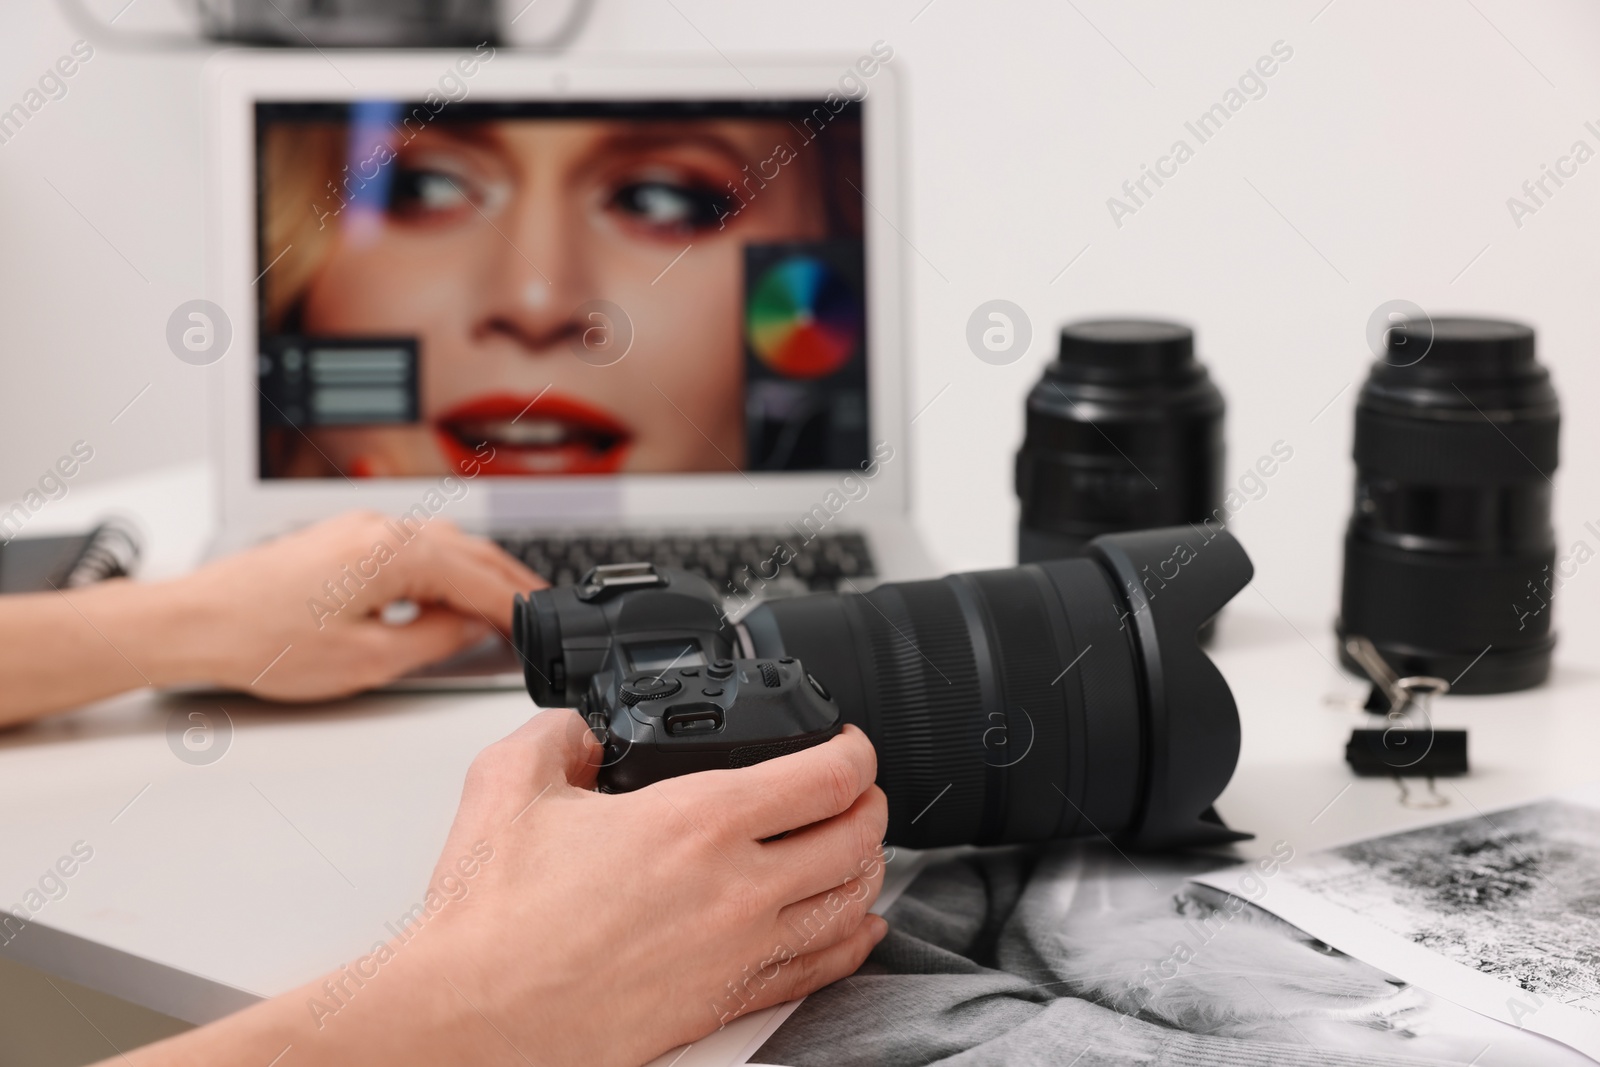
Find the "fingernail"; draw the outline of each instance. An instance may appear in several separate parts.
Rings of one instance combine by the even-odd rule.
[[[887,922],[882,916],[875,914],[870,914],[867,921],[871,924],[872,932],[872,936],[875,942],[880,941],[885,937],[889,930],[889,926]]]

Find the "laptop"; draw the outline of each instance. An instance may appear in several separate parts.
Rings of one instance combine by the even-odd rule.
[[[482,46],[457,53],[231,52],[209,64],[209,294],[233,324],[231,349],[211,367],[221,519],[217,551],[229,551],[353,507],[373,508],[418,525],[443,518],[492,537],[555,584],[573,584],[592,566],[642,560],[704,573],[739,611],[764,598],[931,576],[932,564],[910,521],[896,86],[887,47],[827,60],[690,63],[538,57]],[[521,684],[515,661],[489,650],[433,670],[415,684]]]

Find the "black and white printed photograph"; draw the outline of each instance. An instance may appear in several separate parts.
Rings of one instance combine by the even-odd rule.
[[[1589,1063],[1586,1057],[1543,1037],[1484,1018],[1332,948],[1240,898],[1186,880],[1218,866],[1215,858],[1124,856],[1104,844],[1077,842],[1034,848],[974,851],[931,861],[887,911],[891,931],[859,973],[807,999],[755,1053],[751,1062],[792,1067],[911,1067],[930,1063],[982,1067],[1024,1063],[1237,1065],[1473,1064],[1477,1067]]]
[[[1339,848],[1288,874],[1294,885],[1359,913],[1375,923],[1453,961],[1514,984],[1520,989],[1600,1016],[1600,810],[1562,800],[1551,800]]]

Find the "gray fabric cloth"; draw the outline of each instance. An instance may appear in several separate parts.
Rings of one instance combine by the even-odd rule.
[[[810,997],[754,1056],[755,1062],[796,1067],[1042,1065],[1082,1067],[1097,1065],[1293,1065],[1344,1067],[1375,1064],[1414,1065],[1451,1062],[1318,1047],[1326,1042],[1305,1036],[1291,1019],[1263,1038],[1194,1033],[1138,1015],[1129,1015],[1085,998],[1081,973],[1068,980],[1075,930],[1105,939],[1110,924],[1134,914],[1172,912],[1174,895],[1188,875],[1217,867],[1216,861],[1141,861],[1137,869],[1124,857],[1073,843],[1045,848],[986,850],[930,864],[888,911],[891,931],[858,973]],[[1110,880],[1083,877],[1085,865],[1119,872]]]

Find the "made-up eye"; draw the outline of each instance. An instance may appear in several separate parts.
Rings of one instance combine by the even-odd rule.
[[[623,216],[631,223],[662,234],[682,235],[713,227],[728,214],[732,198],[708,186],[693,182],[655,178],[627,182],[618,186],[611,196],[608,207]]]
[[[399,220],[415,222],[446,221],[477,215],[479,211],[492,215],[502,206],[507,194],[504,182],[484,173],[483,168],[444,152],[430,152],[398,157],[391,165],[394,169],[388,200],[388,213]]]

